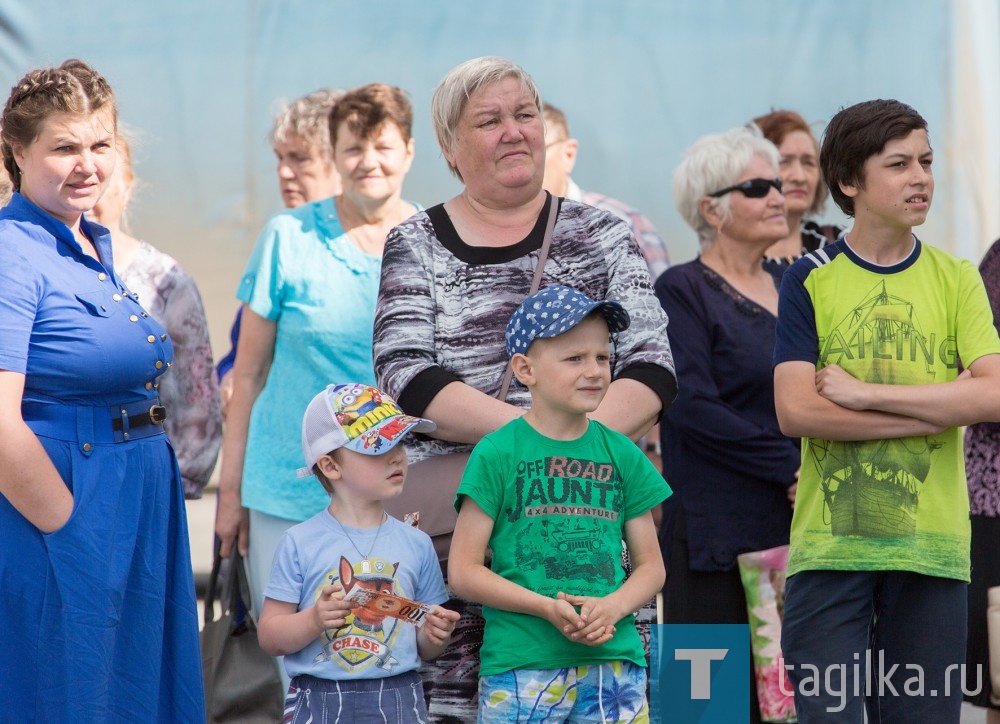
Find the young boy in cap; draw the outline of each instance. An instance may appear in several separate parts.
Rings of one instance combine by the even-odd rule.
[[[629,327],[629,315],[617,301],[597,301],[566,286],[549,286],[524,300],[507,325],[506,342],[515,376],[531,391],[532,405],[524,415],[482,439],[474,448],[456,496],[458,516],[449,558],[449,580],[457,595],[482,603],[486,626],[480,657],[480,721],[519,721],[537,717],[555,721],[634,721],[647,716],[645,657],[632,615],[662,587],[665,574],[651,511],[671,493],[662,476],[630,439],[588,418],[603,398],[611,381],[611,335]],[[621,560],[621,540],[625,539],[634,569],[627,581]],[[487,549],[492,549],[492,564],[485,565]]]
[[[820,165],[834,200],[855,222],[846,237],[795,262],[785,274],[780,293],[774,361],[776,412],[784,434],[803,437],[801,470],[791,531],[782,637],[787,682],[793,685],[799,722],[862,722],[865,704],[872,722],[958,722],[961,715],[960,665],[964,669],[970,550],[969,506],[960,427],[973,422],[1000,420],[1000,347],[984,285],[976,267],[916,239],[912,229],[925,221],[933,196],[932,152],[925,121],[914,109],[893,99],[856,104],[835,114],[824,134]]]
[[[298,472],[304,477],[314,473],[330,496],[329,508],[288,530],[277,547],[259,625],[259,644],[271,655],[283,657],[291,682],[286,700],[285,722],[322,722],[339,720],[339,712],[349,712],[359,720],[369,717],[392,722],[427,722],[422,684],[417,671],[421,661],[438,657],[449,640],[459,614],[439,607],[448,598],[432,542],[426,534],[387,515],[382,502],[402,491],[407,469],[406,448],[399,443],[412,431],[427,432],[436,428],[432,421],[405,415],[391,398],[366,384],[331,385],[314,397],[303,416],[302,437],[307,466]],[[412,599],[404,602],[385,595],[366,608],[351,596],[376,593]],[[399,616],[411,609],[419,628]],[[409,606],[418,601],[432,606]]]

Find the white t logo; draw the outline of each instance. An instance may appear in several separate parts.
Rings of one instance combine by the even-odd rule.
[[[691,662],[691,699],[707,700],[711,698],[711,662],[725,659],[729,649],[675,649],[675,660],[687,660]]]

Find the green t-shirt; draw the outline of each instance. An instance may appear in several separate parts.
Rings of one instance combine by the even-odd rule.
[[[618,589],[626,579],[620,556],[625,522],[650,510],[670,495],[669,485],[636,445],[625,436],[593,421],[584,435],[573,441],[559,441],[542,436],[520,417],[482,439],[472,453],[456,496],[456,508],[464,495],[473,499],[495,522],[489,543],[493,555],[491,567],[496,574],[550,598],[560,592],[601,597]],[[617,632],[609,642],[597,648],[569,641],[546,619],[484,606],[485,629],[480,671],[484,677],[517,668],[554,669],[624,659],[645,667],[644,651],[631,615],[617,625]]]
[[[913,252],[901,263],[883,268],[858,257],[843,240],[799,259],[785,274],[781,291],[774,362],[807,361],[819,368],[835,363],[859,380],[887,384],[924,384],[952,381],[958,376],[960,362],[967,366],[984,355],[1000,353],[1000,345],[982,280],[975,266],[916,240]],[[961,431],[953,427],[937,435],[851,442],[806,438],[791,530],[788,575],[807,570],[898,570],[969,581],[970,524]]]

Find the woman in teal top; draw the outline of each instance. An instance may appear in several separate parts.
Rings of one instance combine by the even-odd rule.
[[[401,199],[401,186],[413,159],[412,110],[403,90],[383,84],[371,84],[349,91],[336,105],[330,119],[335,163],[342,178],[343,192],[338,196],[285,211],[272,218],[261,233],[237,291],[244,310],[224,439],[216,529],[225,556],[235,543],[247,560],[253,603],[258,614],[277,541],[287,528],[316,514],[329,502],[323,491],[297,481],[296,471],[301,465],[301,417],[314,393],[329,384],[349,380],[373,384],[372,331],[384,240],[388,231],[417,211],[417,207]]]

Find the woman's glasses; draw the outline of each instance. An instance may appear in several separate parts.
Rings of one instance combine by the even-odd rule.
[[[772,186],[780,193],[782,192],[782,179],[778,177],[771,179],[763,178],[755,178],[706,194],[711,197],[717,198],[734,191],[738,191],[748,198],[762,198],[768,195]]]

